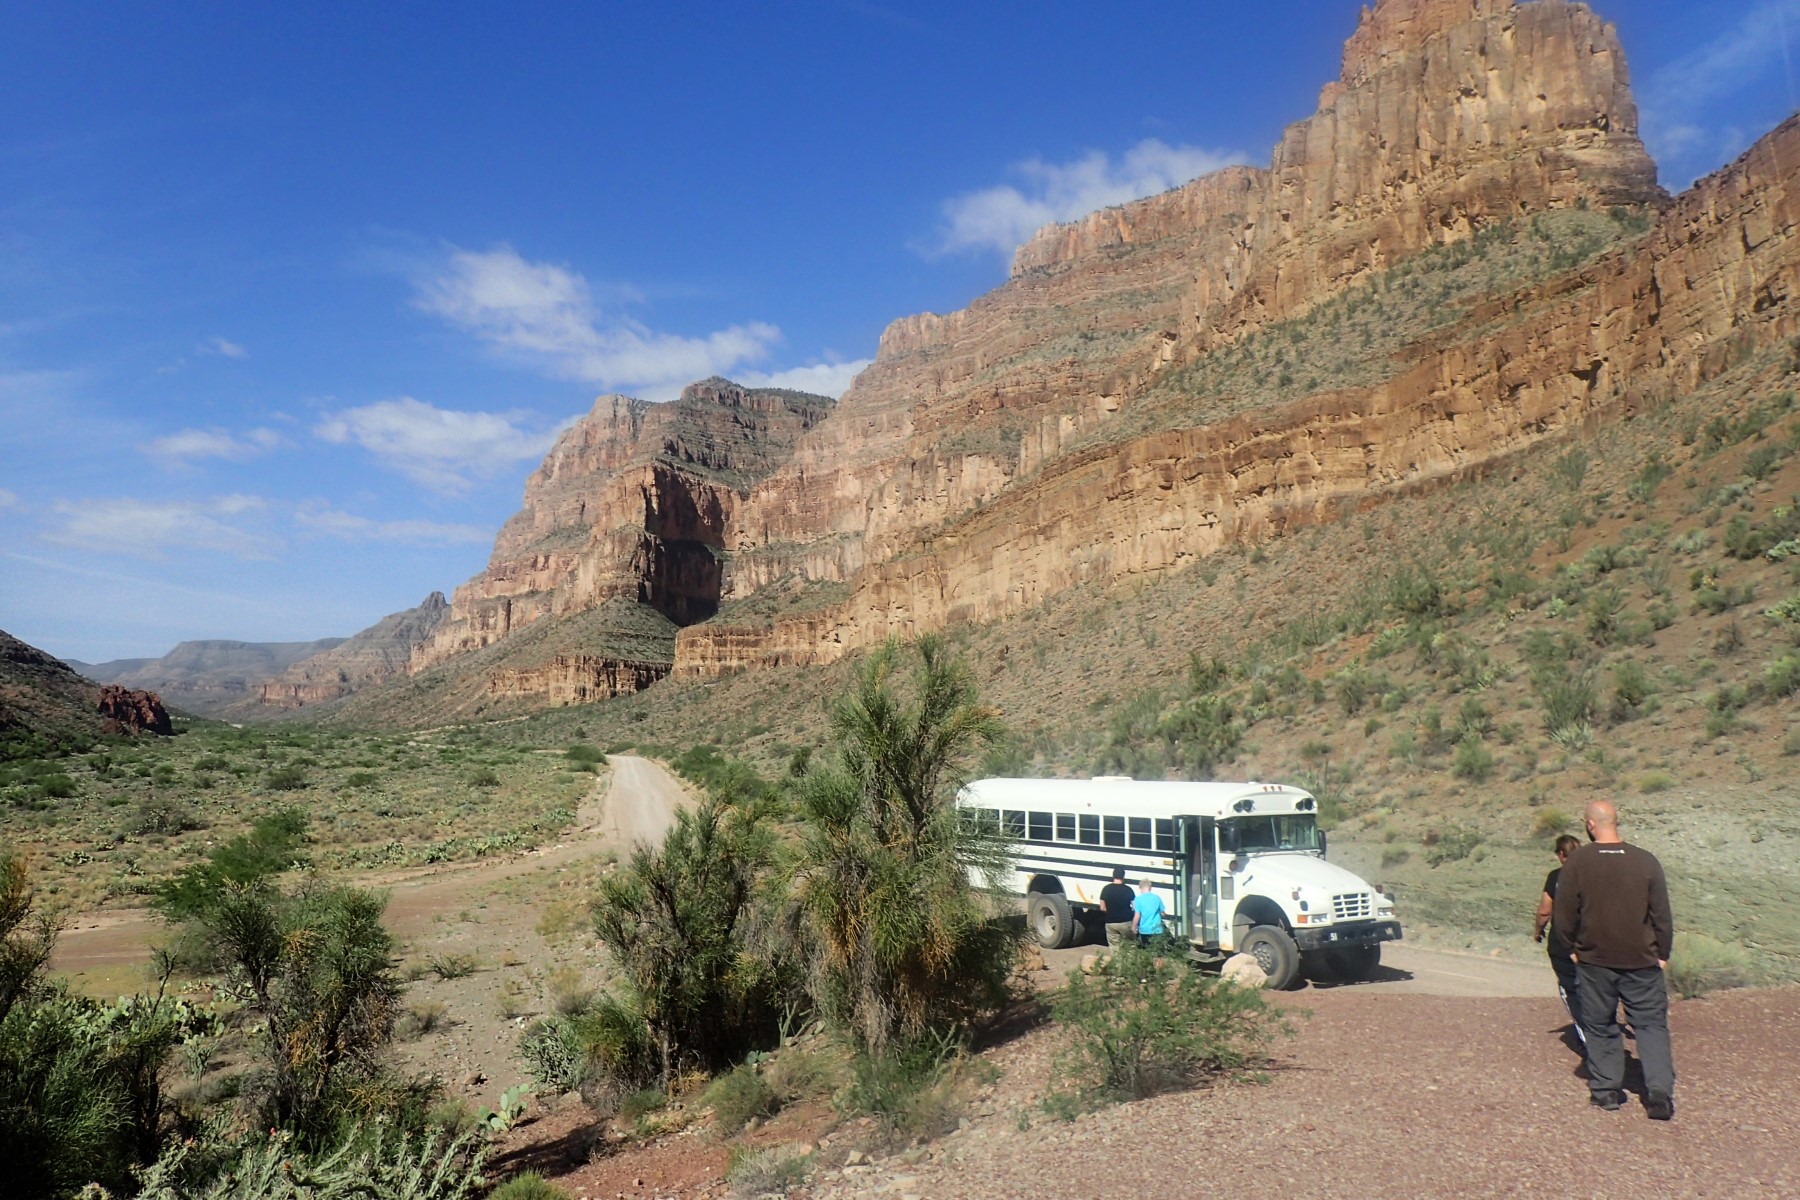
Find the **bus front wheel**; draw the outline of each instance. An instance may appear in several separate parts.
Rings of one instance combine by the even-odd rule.
[[[1239,947],[1239,951],[1254,958],[1267,976],[1267,989],[1284,990],[1292,986],[1298,977],[1299,951],[1292,937],[1280,927],[1271,925],[1259,925],[1251,928]]]
[[[1029,924],[1040,945],[1047,949],[1061,949],[1073,944],[1078,926],[1066,897],[1059,893],[1032,893],[1027,899],[1027,911]]]

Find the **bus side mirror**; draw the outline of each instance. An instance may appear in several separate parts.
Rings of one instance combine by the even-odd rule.
[[[1324,830],[1320,830],[1318,835],[1319,839],[1319,846],[1322,858],[1327,854],[1328,840],[1327,835]]]
[[[1240,848],[1239,830],[1236,826],[1228,824],[1220,824],[1218,832],[1218,839],[1221,850],[1235,854]]]

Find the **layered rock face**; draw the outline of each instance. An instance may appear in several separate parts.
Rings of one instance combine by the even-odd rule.
[[[527,486],[526,508],[503,529],[488,571],[455,592],[451,618],[413,659],[414,669],[490,644],[531,623],[621,597],[652,605],[678,623],[674,673],[700,676],[759,664],[824,662],[879,640],[1018,612],[1068,587],[1168,569],[1380,496],[1458,476],[1625,403],[1640,389],[1704,377],[1733,354],[1790,334],[1795,130],[1785,125],[1734,166],[1671,205],[1639,140],[1627,71],[1614,31],[1585,6],[1558,0],[1382,0],[1364,13],[1316,113],[1287,129],[1267,168],[1234,167],[1163,194],[1043,230],[1017,252],[1009,281],[956,314],[905,317],[885,331],[877,358],[832,410],[794,406],[715,380],[660,408],[608,397],[565,435]],[[1652,234],[1570,274],[1566,265],[1414,342],[1374,386],[1330,390],[1209,425],[1158,416],[1187,369],[1302,315],[1423,251],[1533,213],[1614,207],[1654,216]],[[568,654],[491,683],[502,695],[567,697],[607,693],[634,664],[602,654]],[[831,599],[780,617],[707,619],[720,601],[747,612],[764,597],[823,583]]]
[[[448,614],[448,605],[442,592],[433,592],[417,607],[384,617],[381,621],[334,646],[291,665],[279,677],[262,683],[257,702],[262,706],[290,709],[329,702],[353,691],[405,674],[414,649],[429,639]]]
[[[168,736],[173,733],[172,721],[158,696],[152,692],[128,689],[115,684],[101,687],[96,708],[104,720],[104,729],[106,733],[132,735],[147,734]]]
[[[714,378],[691,386],[672,404],[652,405],[618,396],[601,397],[588,416],[565,431],[526,486],[525,507],[503,527],[486,571],[455,590],[447,617],[412,654],[410,668],[415,671],[491,644],[543,618],[577,614],[618,598],[647,604],[680,624],[703,619],[717,610],[723,588],[725,534],[747,489],[788,458],[797,439],[831,411],[830,399],[777,389],[749,389]],[[637,679],[637,663],[620,659],[615,677]],[[528,686],[516,679],[505,686],[515,690]]]
[[[531,699],[554,707],[593,702],[639,691],[668,676],[672,664],[665,662],[646,662],[594,657],[589,655],[563,654],[538,667],[501,669],[491,674],[486,688],[490,695],[518,699]]]

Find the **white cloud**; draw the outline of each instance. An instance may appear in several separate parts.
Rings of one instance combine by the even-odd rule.
[[[522,461],[540,459],[552,443],[556,429],[530,427],[528,414],[469,412],[441,409],[408,396],[333,413],[315,429],[318,436],[330,443],[359,445],[387,466],[422,486],[444,493],[457,493]]]
[[[296,527],[304,531],[349,541],[391,542],[416,545],[435,544],[484,544],[492,541],[494,531],[467,524],[442,523],[417,519],[380,521],[334,509],[325,504],[307,503],[300,506],[294,517]]]
[[[603,310],[586,278],[567,267],[527,260],[504,244],[486,253],[452,248],[447,261],[432,277],[416,280],[416,306],[474,334],[503,355],[554,376],[614,389],[666,389],[716,374],[729,374],[740,364],[760,360],[781,335],[775,326],[759,322],[740,324],[697,338],[655,332],[619,310],[622,305],[642,300],[635,291],[620,286],[606,290],[612,311]]]
[[[216,355],[238,360],[246,359],[250,356],[246,347],[222,337],[215,336],[205,341],[196,348],[198,353]]]
[[[1009,254],[1041,227],[1054,222],[1064,222],[1110,206],[1162,192],[1226,166],[1247,161],[1242,154],[1184,146],[1172,146],[1152,137],[1128,149],[1116,163],[1104,152],[1094,151],[1060,165],[1033,158],[1017,164],[1010,170],[1022,179],[1022,186],[998,185],[954,197],[943,204],[945,223],[933,248],[937,254],[968,250],[996,250]]]
[[[745,372],[736,376],[736,381],[749,387],[789,389],[839,398],[857,375],[872,363],[869,358],[843,363],[826,363],[788,369],[771,373]]]
[[[220,458],[232,461],[244,461],[279,447],[284,442],[279,434],[267,428],[254,429],[240,437],[216,427],[208,429],[188,429],[143,443],[138,447],[144,454],[166,467],[186,466],[199,459]]]
[[[43,535],[47,541],[104,552],[131,554],[148,558],[161,558],[169,549],[188,549],[218,552],[248,559],[268,558],[282,545],[279,539],[259,528],[257,518],[267,507],[264,501],[255,496],[227,495],[201,501],[144,501],[131,498],[95,498],[57,502],[52,509],[52,525]]]
[[[1653,157],[1672,168],[1680,184],[1731,159],[1748,144],[1742,129],[1711,124],[1707,118],[1708,105],[1743,93],[1779,70],[1787,73],[1791,102],[1794,83],[1790,31],[1800,33],[1800,0],[1763,0],[1718,36],[1655,71],[1639,91],[1642,136]]]

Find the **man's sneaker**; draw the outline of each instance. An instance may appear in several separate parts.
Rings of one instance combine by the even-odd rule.
[[[1617,1091],[1595,1091],[1590,1094],[1590,1104],[1606,1111],[1617,1111],[1622,1107],[1623,1099],[1621,1093]]]
[[[1666,1121],[1671,1120],[1674,1114],[1674,1105],[1671,1097],[1665,1094],[1653,1092],[1647,1095],[1645,1102],[1646,1112],[1651,1120]]]

